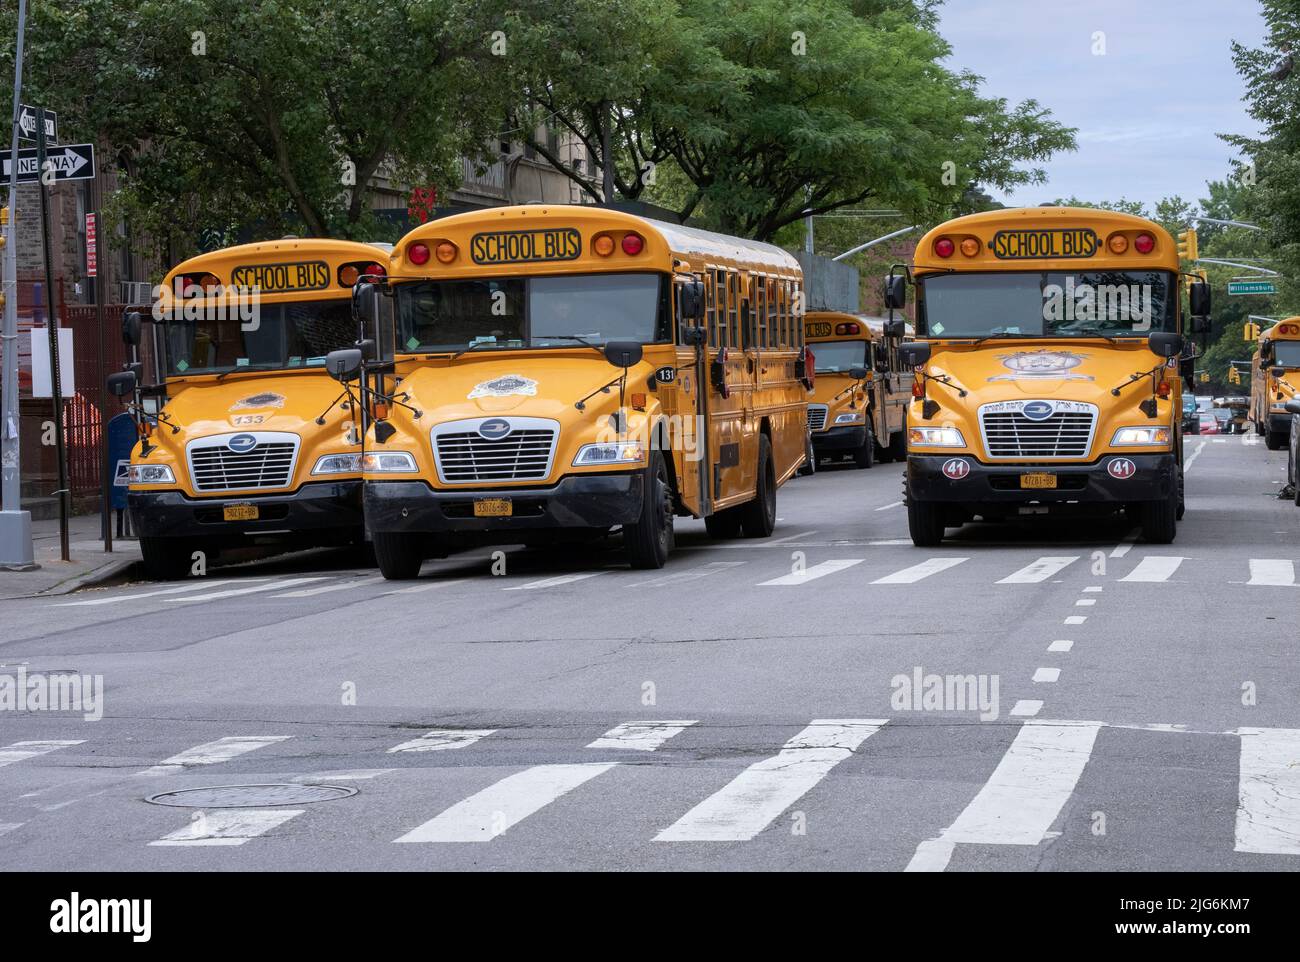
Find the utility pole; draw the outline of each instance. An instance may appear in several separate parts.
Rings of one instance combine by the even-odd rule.
[[[11,148],[11,165],[7,206],[4,219],[3,326],[0,330],[0,342],[3,346],[2,399],[0,406],[0,565],[11,569],[28,570],[38,567],[34,562],[30,513],[21,509],[21,490],[18,385],[18,366],[16,230],[19,141],[19,121],[26,18],[26,0],[19,0],[15,56]]]
[[[58,319],[54,302],[47,191],[45,182],[46,170],[46,132],[43,107],[38,107],[36,114],[38,118],[38,141],[37,168],[39,175],[38,187],[40,199],[46,292],[47,326],[49,350],[52,400],[54,415],[58,484],[61,559],[66,562],[70,560],[69,529],[70,498],[63,419],[64,415],[59,358]],[[18,164],[16,151],[14,157],[14,169]]]
[[[614,177],[613,160],[611,156],[611,145],[612,105],[606,100],[602,114],[602,143],[603,179],[603,201],[606,206],[611,205],[614,192]]]

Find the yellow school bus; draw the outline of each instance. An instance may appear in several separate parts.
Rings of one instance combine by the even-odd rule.
[[[1285,408],[1286,402],[1297,396],[1300,385],[1300,316],[1287,318],[1260,333],[1255,372],[1252,378],[1252,390],[1250,418],[1255,424],[1256,432],[1265,438],[1268,449],[1275,450],[1288,446],[1292,416]]]
[[[702,517],[714,537],[767,537],[774,528],[776,491],[804,462],[808,373],[797,315],[802,275],[796,259],[776,247],[595,207],[528,205],[455,215],[419,226],[393,249],[386,289],[395,302],[397,394],[408,407],[393,406],[372,430],[364,462],[366,514],[381,571],[388,578],[414,578],[423,559],[465,544],[529,544],[600,537],[618,526],[629,561],[636,567],[660,568],[674,546],[673,516]]]
[[[364,420],[358,390],[345,390],[324,368],[328,353],[355,346],[361,336],[379,343],[391,340],[391,331],[359,331],[351,306],[351,290],[359,277],[386,274],[388,247],[329,239],[289,239],[237,246],[193,257],[176,266],[163,280],[148,327],[159,368],[153,386],[138,385],[139,370],[112,376],[109,390],[122,397],[135,393],[141,440],[132,451],[127,502],[149,574],[161,578],[183,577],[193,570],[197,550],[208,560],[223,549],[269,543],[304,546],[363,543],[360,461]],[[137,315],[124,325],[128,343],[139,343],[141,318]]]
[[[809,311],[804,316],[805,342],[813,356],[816,379],[809,402],[808,423],[816,459],[848,457],[860,468],[870,468],[877,460],[887,462],[903,458],[906,452],[905,411],[910,398],[911,372],[903,369],[896,350],[904,335],[905,321],[901,318],[891,321],[843,312]]]
[[[1137,520],[1147,542],[1170,543],[1184,509],[1180,419],[1183,376],[1190,362],[1184,347],[1177,247],[1167,231],[1140,217],[1091,209],[1041,207],[987,212],[947,221],[926,234],[917,246],[912,271],[917,296],[916,342],[899,348],[918,373],[908,415],[908,459],[905,488],[911,538],[917,546],[936,546],[949,529],[977,517],[992,521],[1072,513],[1111,514],[1123,510]],[[1198,281],[1189,287],[1196,331],[1203,332],[1209,305],[1208,285]],[[893,274],[886,280],[886,302],[896,308],[905,298],[905,275]]]

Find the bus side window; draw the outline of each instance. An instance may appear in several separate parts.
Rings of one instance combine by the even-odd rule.
[[[756,332],[756,345],[760,350],[768,347],[767,309],[766,298],[767,281],[763,276],[755,274],[752,285],[752,302],[751,309],[754,320]]]
[[[779,339],[780,348],[785,349],[790,348],[791,342],[789,331],[790,317],[789,292],[789,283],[787,279],[783,278],[778,281]]]
[[[714,319],[714,327],[711,333],[711,345],[717,347],[723,347],[728,346],[727,329],[727,297],[726,274],[725,269],[715,269],[714,274],[714,285],[716,308]]]
[[[706,268],[705,275],[706,325],[708,333],[708,342],[711,347],[717,347],[717,325],[716,321],[717,301],[717,295],[714,269]]]
[[[728,346],[744,348],[741,336],[739,302],[741,293],[740,288],[740,274],[730,270],[727,275],[728,285]]]
[[[804,342],[803,317],[804,308],[802,298],[802,291],[798,282],[792,282],[793,298],[792,302],[791,335],[791,346],[797,348],[802,348]]]

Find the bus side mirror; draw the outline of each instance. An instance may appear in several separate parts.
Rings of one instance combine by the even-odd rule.
[[[357,349],[361,351],[364,360],[368,361],[376,359],[377,354],[377,345],[375,339],[366,338],[356,342]]]
[[[884,294],[886,307],[890,309],[900,309],[906,306],[906,275],[891,274],[886,277]]]
[[[129,346],[138,346],[141,340],[142,318],[139,312],[132,311],[124,313],[122,323],[122,341]]]
[[[851,367],[848,372],[850,377],[857,381],[861,381],[866,380],[870,373],[866,367]]]
[[[905,367],[912,368],[921,367],[929,361],[931,354],[931,345],[927,342],[910,342],[899,346],[899,357],[901,362]]]
[[[703,282],[698,279],[692,279],[680,285],[678,301],[679,319],[684,322],[700,320],[702,314],[704,294]]]
[[[325,362],[327,373],[333,378],[341,382],[349,381],[355,378],[360,371],[363,361],[363,354],[361,350],[356,348],[350,348],[333,351],[327,354]]]
[[[1201,279],[1192,283],[1189,290],[1189,303],[1190,313],[1195,317],[1201,317],[1208,316],[1211,310],[1211,290],[1209,284]]]
[[[1286,369],[1281,366],[1274,366],[1269,373],[1275,378],[1280,379],[1285,375]]]
[[[883,333],[885,338],[901,338],[905,335],[906,325],[905,319],[900,318],[886,321],[883,327]]]
[[[134,392],[137,382],[137,375],[132,369],[111,374],[107,379],[107,389],[110,394],[119,398],[124,397]]]
[[[359,282],[352,288],[352,311],[354,320],[367,325],[373,324],[375,319],[374,302],[376,285],[368,282]]]
[[[1148,336],[1148,349],[1158,357],[1169,358],[1177,356],[1182,353],[1184,342],[1182,335],[1170,332],[1151,332]]]
[[[643,346],[640,342],[632,341],[611,341],[604,346],[604,355],[606,359],[612,366],[624,369],[630,368],[641,361],[643,354]]]

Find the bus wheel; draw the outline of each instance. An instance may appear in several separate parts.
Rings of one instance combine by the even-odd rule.
[[[899,462],[905,462],[907,455],[907,446],[906,427],[905,425],[892,434],[890,440],[889,444],[892,460]]]
[[[739,507],[738,512],[744,536],[748,538],[765,538],[770,536],[774,530],[776,521],[776,477],[770,441],[766,434],[759,434],[759,443],[756,491],[754,499]]]
[[[1144,502],[1140,505],[1139,518],[1142,536],[1145,542],[1155,544],[1170,544],[1175,540],[1178,506],[1178,494],[1176,488],[1168,497],[1160,501]]]
[[[418,578],[423,560],[422,546],[419,535],[402,532],[373,532],[373,543],[377,563],[383,577],[388,580],[409,580]]]
[[[816,473],[817,461],[816,453],[811,441],[811,437],[807,437],[805,445],[805,460],[798,470],[798,476],[811,476]]]
[[[140,545],[145,571],[152,580],[177,580],[187,577],[191,571],[195,546],[192,542],[174,538],[141,538]]]
[[[909,499],[907,506],[909,534],[915,547],[936,547],[942,543],[945,531],[945,510],[943,505]]]
[[[636,523],[623,526],[624,547],[631,567],[639,569],[658,569],[664,566],[674,546],[673,495],[671,483],[663,457],[658,450],[652,450],[648,468],[640,518]]]
[[[1185,493],[1185,482],[1182,467],[1179,468],[1177,485],[1178,491],[1178,497],[1176,515],[1176,521],[1182,521],[1185,515],[1186,510]]]
[[[871,468],[875,461],[875,437],[869,425],[866,430],[866,438],[864,444],[853,452],[852,457],[855,465],[859,468]]]
[[[1279,450],[1286,446],[1288,440],[1282,432],[1266,431],[1265,436],[1266,445],[1268,450]]]

